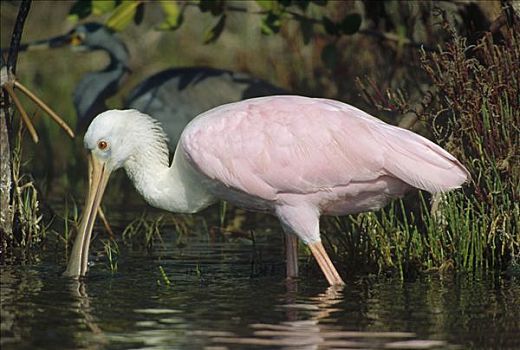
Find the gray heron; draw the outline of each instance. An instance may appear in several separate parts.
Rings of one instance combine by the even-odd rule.
[[[183,67],[163,70],[147,78],[136,86],[125,99],[124,109],[136,109],[144,113],[151,115],[161,123],[172,144],[176,144],[184,127],[197,115],[216,106],[249,98],[273,95],[287,94],[288,91],[246,74],[226,70],[207,67]],[[85,73],[74,91],[74,104],[78,118],[78,130],[86,129],[94,117],[107,109],[105,101],[117,93],[126,75],[130,70],[128,66],[129,54],[125,44],[107,27],[101,24],[92,22],[80,25],[63,35],[22,45],[22,49],[27,50],[46,48],[55,48],[68,46],[83,51],[101,50],[107,53],[110,60],[108,65],[103,70]]]

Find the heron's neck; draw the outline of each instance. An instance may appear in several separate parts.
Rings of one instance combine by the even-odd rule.
[[[181,151],[177,152],[170,167],[168,161],[167,151],[160,154],[155,150],[148,151],[143,149],[139,154],[133,156],[126,162],[124,166],[128,175],[133,182],[135,187],[149,204],[155,207],[177,213],[193,213],[201,210],[213,203],[216,199],[208,193],[203,184],[203,180],[193,169],[186,160]]]
[[[88,125],[93,118],[100,113],[106,110],[106,100],[116,94],[126,74],[129,70],[127,66],[128,58],[128,54],[126,48],[122,42],[116,40],[111,42],[111,48],[101,47],[97,48],[104,51],[109,55],[110,61],[109,65],[100,71],[87,73],[80,81],[77,86],[74,93],[74,103],[76,111],[82,125]]]

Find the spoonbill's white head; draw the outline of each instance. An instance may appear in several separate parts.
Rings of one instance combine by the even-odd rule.
[[[136,110],[109,110],[99,115],[93,120],[84,137],[84,144],[89,153],[89,191],[80,226],[72,252],[74,258],[70,258],[65,275],[76,277],[82,276],[86,273],[90,238],[97,211],[99,206],[111,172],[121,167],[125,167],[130,176],[140,167],[146,166],[146,160],[154,160],[156,164],[168,165],[168,155],[167,138],[160,125],[155,119]]]
[[[151,117],[136,110],[110,110],[100,114],[92,121],[84,137],[84,143],[85,147],[91,154],[92,158],[99,162],[110,172],[122,167],[128,162],[141,153],[152,153],[154,157],[164,157],[168,158],[167,147],[167,138],[159,123]]]

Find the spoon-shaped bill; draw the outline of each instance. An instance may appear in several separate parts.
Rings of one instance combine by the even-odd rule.
[[[76,237],[74,243],[70,258],[64,275],[71,277],[78,278],[86,274],[88,266],[88,253],[92,231],[100,203],[104,193],[111,172],[106,168],[105,164],[92,155],[89,155],[89,177],[90,181],[88,195],[79,229]]]

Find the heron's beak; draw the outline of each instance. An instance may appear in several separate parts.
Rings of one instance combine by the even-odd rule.
[[[75,239],[73,247],[66,270],[63,275],[76,278],[86,275],[88,266],[88,254],[91,236],[98,209],[110,175],[110,171],[106,168],[105,164],[92,155],[89,155],[89,177],[90,181],[88,195],[83,214],[77,235]]]
[[[59,48],[67,46],[77,46],[81,44],[82,40],[77,34],[73,33],[69,33],[64,35],[54,37],[47,39],[39,40],[28,43],[22,44],[20,46],[20,51],[24,51],[43,50],[48,49]]]

